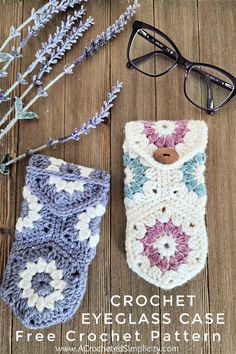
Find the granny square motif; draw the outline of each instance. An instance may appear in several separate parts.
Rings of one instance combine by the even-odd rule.
[[[1,289],[1,296],[27,328],[43,328],[65,321],[73,316],[80,304],[85,291],[89,264],[91,263],[96,253],[96,246],[99,241],[99,234],[100,222],[105,210],[109,188],[109,173],[68,163],[61,160],[41,155],[31,157],[27,171],[25,185],[23,191],[23,200],[21,214],[16,225],[15,241],[8,262]]]
[[[164,289],[170,289],[183,284],[198,274],[204,267],[207,255],[208,243],[205,224],[205,208],[207,199],[204,175],[206,157],[205,150],[207,143],[207,125],[202,121],[170,121],[162,120],[157,122],[149,121],[136,121],[127,123],[125,130],[124,155],[123,159],[125,170],[125,203],[127,220],[126,235],[126,242],[127,260],[130,268],[146,280]]]

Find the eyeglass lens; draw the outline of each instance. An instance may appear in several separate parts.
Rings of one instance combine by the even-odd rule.
[[[173,47],[170,42],[160,35],[153,31],[146,29],[141,29],[137,31],[132,42],[129,54],[131,63],[135,67],[139,70],[146,74],[155,76],[160,75],[170,70],[176,63],[177,59],[177,55]]]
[[[158,76],[166,73],[177,64],[178,56],[172,44],[163,36],[161,34],[146,28],[142,28],[136,32],[132,41],[129,52],[129,59],[133,67],[147,75]],[[201,108],[208,110],[214,110],[220,107],[230,96],[234,89],[234,84],[225,74],[218,70],[206,65],[193,65],[189,71],[185,83],[185,91],[186,95],[191,102]]]
[[[234,86],[230,79],[220,71],[207,66],[195,65],[189,70],[185,85],[186,94],[189,99],[195,104],[200,107],[204,109],[216,109],[224,103],[232,93]]]

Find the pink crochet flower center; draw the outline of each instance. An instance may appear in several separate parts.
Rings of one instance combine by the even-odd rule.
[[[163,147],[170,147],[174,148],[177,144],[182,143],[185,136],[189,130],[187,127],[187,121],[185,120],[182,120],[174,122],[176,127],[173,133],[168,135],[160,135],[155,129],[155,124],[152,122],[144,122],[144,132],[146,136],[149,140],[149,143],[152,144],[156,145],[158,148]]]
[[[167,223],[162,223],[157,220],[155,226],[151,227],[146,226],[146,234],[144,238],[140,240],[144,246],[144,250],[141,254],[148,257],[152,266],[157,266],[164,273],[170,270],[174,270],[177,271],[180,264],[185,264],[187,256],[191,250],[188,245],[188,243],[190,236],[186,235],[183,231],[181,226],[175,226],[170,219]],[[162,257],[159,251],[154,245],[155,241],[166,235],[171,236],[175,241],[176,246],[176,250],[174,255],[169,257]]]

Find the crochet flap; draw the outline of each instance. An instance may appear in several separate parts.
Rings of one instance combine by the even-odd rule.
[[[144,159],[149,165],[157,167],[161,169],[172,169],[178,167],[191,158],[196,154],[205,150],[207,143],[207,126],[205,122],[197,120],[185,120],[173,121],[162,120],[158,121],[137,121],[127,122],[125,130],[126,138],[124,148],[137,155]],[[164,164],[157,161],[154,157],[154,154],[161,148],[169,148],[174,149],[174,153],[178,156],[177,160],[170,164]]]
[[[107,194],[109,190],[109,181],[110,177],[108,172],[84,167],[64,162],[65,161],[41,155],[36,155],[31,157],[27,171],[26,185],[30,190],[33,195],[37,197],[39,203],[44,205],[53,213],[59,216],[69,216],[78,213],[82,211],[90,206],[94,206],[101,202],[103,203],[107,198]]]

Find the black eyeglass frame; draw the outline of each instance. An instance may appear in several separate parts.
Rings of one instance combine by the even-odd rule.
[[[135,69],[144,74],[150,77],[158,77],[166,74],[175,68],[178,64],[182,65],[186,67],[184,82],[184,92],[185,96],[192,104],[201,109],[205,111],[209,114],[213,114],[231,100],[236,94],[236,79],[233,75],[221,68],[207,63],[196,62],[192,62],[186,59],[180,52],[177,47],[171,39],[164,33],[158,29],[150,25],[140,21],[135,21],[133,24],[133,30],[130,37],[128,44],[127,55],[128,60],[127,67],[131,69]],[[163,51],[162,55],[163,54],[174,60],[174,64],[161,74],[150,74],[143,71],[134,64],[134,60],[131,60],[130,55],[130,50],[132,46],[132,43],[135,37],[140,30],[144,30],[146,29],[155,32],[161,36],[171,44],[175,51],[175,52],[152,36],[148,33],[144,31],[143,37]],[[193,71],[197,71],[199,75],[207,76],[207,79],[224,88],[232,92],[230,94],[217,108],[211,108],[210,103],[212,96],[211,90],[208,84],[208,108],[201,107],[193,101],[188,97],[187,90],[187,79],[188,75],[191,70]],[[212,75],[205,72],[205,71],[195,68],[195,66],[199,66],[209,68],[218,71],[223,74],[233,82],[233,87],[227,83]],[[145,55],[139,58],[134,59],[139,63],[148,59],[148,57],[156,54],[156,52],[152,52]],[[177,54],[177,58],[175,54],[175,53]]]

